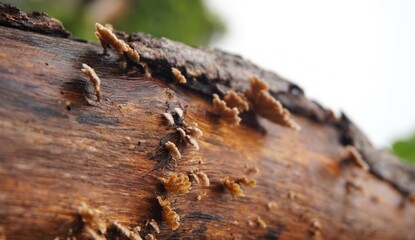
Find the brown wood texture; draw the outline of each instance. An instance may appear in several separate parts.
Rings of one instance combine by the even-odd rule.
[[[206,84],[195,84],[183,87],[175,83],[164,72],[170,71],[168,62],[147,61],[155,74],[154,78],[147,77],[137,68],[120,69],[117,55],[102,56],[102,48],[96,44],[49,36],[0,26],[0,230],[7,239],[64,239],[75,236],[82,239],[87,236],[83,231],[78,210],[82,202],[101,211],[109,227],[114,220],[128,227],[141,226],[143,239],[151,231],[144,223],[149,219],[156,219],[162,231],[154,236],[159,239],[415,239],[415,205],[407,200],[406,195],[411,193],[413,175],[404,175],[412,170],[402,165],[402,181],[393,182],[394,177],[387,168],[385,174],[365,171],[345,161],[344,144],[339,139],[354,144],[364,157],[375,154],[369,143],[360,140],[352,124],[344,119],[334,124],[327,123],[324,117],[317,121],[315,111],[300,111],[293,117],[301,126],[301,130],[297,132],[260,118],[257,123],[261,128],[246,121],[239,126],[229,126],[214,114],[209,91],[222,91],[206,78]],[[163,138],[174,130],[167,127],[161,115],[170,108],[180,106],[186,110],[185,122],[198,124],[204,135],[199,141],[200,150],[185,148],[174,172],[187,173],[195,166],[208,175],[211,185],[206,187],[193,183],[190,193],[170,196],[171,206],[180,216],[180,227],[173,232],[164,222],[156,197],[166,194],[158,177],[167,176],[171,171],[164,169],[153,170],[157,162],[151,159]],[[84,97],[93,94],[92,86],[80,70],[83,62],[93,67],[102,81],[101,89],[103,101],[95,106],[89,104]],[[254,188],[242,188],[246,196],[234,198],[222,187],[221,180],[226,176],[237,178],[244,175],[257,181]],[[121,235],[109,228],[106,238],[115,239]],[[316,234],[311,233],[316,220],[322,225]],[[232,89],[245,84],[240,82],[225,85]],[[258,216],[266,223],[265,229],[257,222]],[[208,193],[199,201],[195,200],[202,191]],[[285,105],[293,104],[292,98],[288,97]],[[279,206],[270,209],[268,205],[273,202]],[[284,92],[273,92],[275,96],[283,96]],[[275,82],[278,87],[291,84]],[[377,165],[368,161],[372,168]],[[256,168],[260,171],[256,173],[251,168]]]

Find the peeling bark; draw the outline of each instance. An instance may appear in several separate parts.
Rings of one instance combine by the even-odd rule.
[[[59,20],[49,17],[46,13],[35,12],[27,14],[21,11],[17,8],[9,5],[0,3],[0,25],[6,26],[28,31],[36,32],[52,36],[61,37],[65,38],[70,36],[70,32],[66,31],[61,22]]]

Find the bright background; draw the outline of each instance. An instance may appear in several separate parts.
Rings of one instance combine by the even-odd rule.
[[[209,0],[206,4],[225,20],[227,28],[225,35],[213,42],[212,46],[236,53],[302,86],[310,98],[315,99],[337,112],[344,111],[356,122],[378,147],[389,147],[392,142],[398,138],[406,137],[415,132],[415,1],[395,1],[353,0],[343,1],[323,0],[305,1],[295,0],[286,1],[246,0]]]

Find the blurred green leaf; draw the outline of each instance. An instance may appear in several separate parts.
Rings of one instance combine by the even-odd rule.
[[[164,37],[183,42],[190,45],[207,45],[214,38],[223,34],[225,28],[221,20],[207,8],[202,0],[182,0],[178,1],[154,0],[77,0],[3,0],[4,2],[18,7],[27,12],[37,11],[44,12],[53,17],[59,19],[70,32],[76,37],[97,41],[94,34],[94,25],[96,21],[104,16],[110,15],[106,21],[114,25],[116,29],[127,32],[143,32],[151,34],[157,37]],[[119,10],[113,10],[120,6],[120,2],[122,2],[121,6]]]
[[[413,136],[406,139],[400,140],[393,143],[392,149],[394,153],[402,159],[407,161],[413,164],[415,164],[415,135],[413,135]]]
[[[165,37],[193,45],[207,44],[215,34],[219,34],[223,32],[223,25],[212,13],[208,11],[201,0],[185,0],[177,1],[155,0],[144,0],[139,1],[134,1],[129,12],[124,16],[114,23],[114,28],[123,29],[128,32],[139,31],[149,33],[158,37]]]

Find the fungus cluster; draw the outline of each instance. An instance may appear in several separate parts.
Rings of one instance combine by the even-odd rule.
[[[256,77],[252,77],[250,81],[250,86],[244,93],[231,91],[228,91],[222,101],[218,94],[213,94],[213,107],[216,113],[227,123],[233,125],[239,125],[241,119],[238,115],[242,112],[250,110],[271,121],[280,125],[296,130],[300,129],[299,125],[292,120],[289,111],[283,107],[279,101],[270,95],[268,85],[263,81]]]
[[[249,179],[245,176],[242,177],[236,180],[236,184],[237,183],[241,184],[247,187],[254,187],[256,185],[256,181],[254,180],[247,180]]]
[[[166,223],[171,229],[172,230],[177,230],[180,225],[180,218],[178,214],[174,211],[171,208],[170,203],[167,199],[163,199],[159,196],[157,196],[157,197],[159,204],[162,208],[163,219],[164,219]]]
[[[239,125],[241,118],[237,115],[239,115],[239,111],[237,107],[230,108],[225,101],[221,100],[218,94],[213,94],[213,107],[216,113],[221,116],[222,119],[227,123],[231,125]]]
[[[184,77],[180,71],[181,70],[179,70],[176,68],[172,67],[171,71],[172,71],[173,76],[174,76],[178,83],[182,84],[186,84],[187,82],[186,78]]]
[[[369,166],[364,160],[360,153],[358,152],[356,148],[350,145],[347,145],[345,149],[348,159],[348,160],[352,161],[355,165],[366,171],[369,171],[370,167]]]
[[[170,141],[167,141],[164,145],[169,152],[172,157],[174,160],[178,160],[181,159],[181,154],[180,152],[174,143]]]
[[[240,92],[228,91],[226,95],[225,95],[223,99],[226,103],[229,108],[233,108],[236,107],[240,113],[241,112],[248,111],[250,107],[249,106],[249,102],[245,95],[244,94]]]
[[[138,63],[140,62],[140,55],[131,47],[124,41],[122,39],[118,39],[118,37],[113,33],[111,29],[102,25],[96,22],[95,26],[96,30],[95,34],[99,40],[104,50],[104,54],[108,53],[107,52],[107,44],[114,48],[120,57],[122,61],[126,61],[125,57],[126,57],[133,62]]]
[[[93,68],[84,63],[82,64],[82,68],[81,70],[85,75],[93,84],[96,97],[96,101],[99,102],[101,98],[101,94],[100,89],[101,81],[99,77],[97,75]]]
[[[239,184],[232,180],[231,180],[229,176],[226,176],[226,177],[222,179],[222,183],[225,187],[225,188],[229,190],[230,194],[234,197],[239,197],[244,196],[244,194]]]
[[[188,176],[184,174],[180,173],[173,173],[167,178],[160,178],[160,179],[164,186],[167,192],[171,194],[184,194],[189,192],[191,188],[191,183]]]
[[[142,240],[142,239],[138,232],[138,228],[133,228],[135,229],[131,230],[116,221],[114,221],[113,224],[120,233],[127,238],[131,240]]]
[[[245,93],[248,98],[252,102],[254,110],[261,116],[271,121],[281,125],[287,127],[291,128],[295,130],[299,130],[300,128],[298,124],[297,124],[291,119],[289,111],[283,107],[281,103],[270,95],[268,85],[263,81],[256,77],[252,77],[250,81],[250,88],[246,89]]]
[[[190,176],[199,184],[200,183],[204,186],[210,186],[210,181],[206,173],[205,173],[201,171],[197,168],[193,168],[190,172]]]
[[[88,233],[94,240],[98,240],[105,239],[105,234],[107,229],[106,222],[101,217],[101,212],[98,210],[90,207],[84,202],[82,202],[80,207],[79,207],[78,211],[81,216],[84,231]]]

